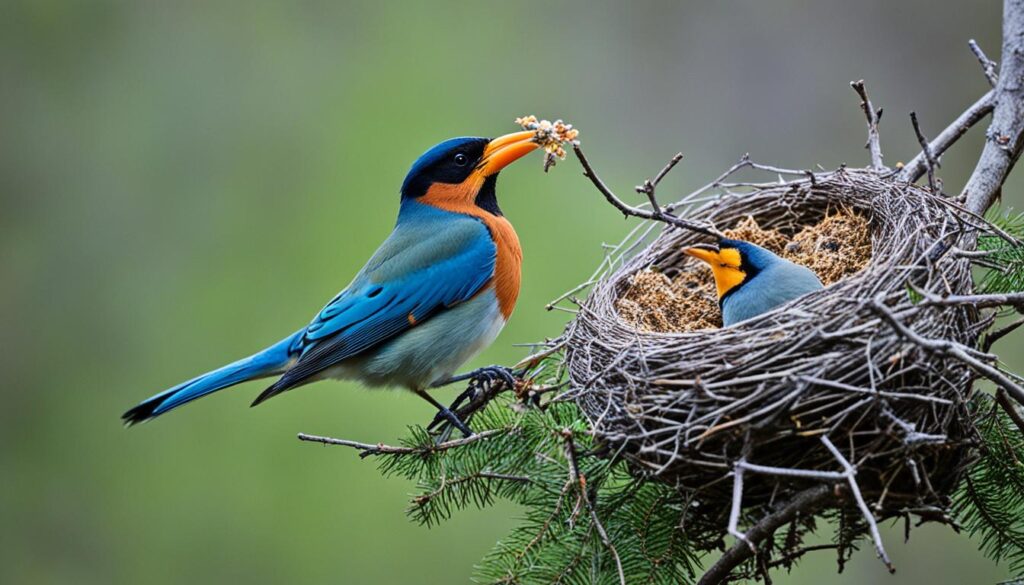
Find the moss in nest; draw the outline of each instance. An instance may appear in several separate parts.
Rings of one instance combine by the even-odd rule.
[[[868,220],[862,216],[845,210],[828,215],[816,225],[806,227],[796,234],[785,247],[782,256],[791,261],[806,266],[815,272],[826,287],[865,268],[871,259],[872,248]]]
[[[789,241],[788,237],[777,230],[761,228],[753,216],[748,216],[733,228],[723,231],[729,238],[753,243],[781,256]]]
[[[689,260],[673,280],[656,270],[648,269],[636,273],[630,280],[630,286],[615,304],[620,317],[641,331],[652,332],[684,332],[722,327],[721,316],[714,280],[697,260]],[[814,271],[826,287],[867,267],[871,254],[870,232],[867,219],[850,211],[840,211],[828,215],[817,224],[805,227],[791,238],[778,230],[762,228],[753,217],[749,216],[724,233],[730,238],[746,241],[763,247],[793,262],[804,265]]]
[[[629,289],[617,300],[616,307],[621,318],[639,330],[650,332],[682,332],[721,327],[721,318],[713,283],[694,272],[682,272],[673,281],[661,273],[651,269],[646,269],[635,274],[630,280]]]

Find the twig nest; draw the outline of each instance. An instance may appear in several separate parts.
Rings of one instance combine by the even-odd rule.
[[[820,441],[825,434],[857,469],[857,483],[881,516],[911,507],[941,506],[960,475],[967,440],[972,372],[959,362],[910,342],[894,328],[893,319],[924,339],[954,342],[973,349],[984,325],[975,309],[922,304],[910,287],[940,295],[970,293],[970,261],[955,254],[957,242],[976,236],[983,223],[946,199],[909,184],[891,182],[870,171],[843,169],[786,183],[760,184],[740,194],[735,187],[699,205],[682,202],[680,215],[730,229],[733,236],[755,241],[815,270],[829,286],[748,321],[723,329],[707,311],[714,298],[708,272],[692,286],[694,269],[681,249],[707,238],[689,231],[653,225],[622,244],[565,332],[565,363],[572,392],[600,439],[632,462],[635,472],[675,485],[692,499],[696,518],[686,533],[718,538],[729,514],[736,462],[798,470],[843,471],[836,458]],[[745,480],[742,517],[758,518],[819,479],[754,474]],[[660,230],[652,242],[642,247],[646,234]],[[684,316],[681,303],[696,307]]]

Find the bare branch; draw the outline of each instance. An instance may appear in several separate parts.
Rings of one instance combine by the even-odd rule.
[[[883,562],[890,573],[894,573],[895,569],[884,548],[878,526],[861,493],[855,477],[857,469],[844,457],[827,436],[823,435],[821,441],[843,467],[846,473],[848,485],[853,494],[858,507],[868,525],[877,555]]]
[[[996,392],[996,399],[999,404],[1022,433],[1024,433],[1024,417],[1010,399],[1005,390],[1001,388]]]
[[[920,146],[922,147],[928,179],[929,187],[933,194],[940,192],[936,185],[934,169],[940,164],[933,154],[929,144],[920,127],[916,113],[912,111],[910,114],[913,128]]]
[[[863,80],[849,82],[851,86],[861,98],[861,107],[867,120],[868,130],[868,140],[866,146],[870,151],[872,168],[876,170],[884,170],[883,157],[880,146],[880,139],[878,126],[882,113],[882,109],[875,110],[867,94],[864,82]]]
[[[662,210],[656,201],[652,201],[653,209],[650,211],[630,206],[617,197],[597,175],[579,145],[574,145],[573,149],[584,170],[584,174],[604,196],[608,202],[618,209],[626,216],[631,216],[643,219],[660,221],[676,227],[697,232],[717,238],[724,238],[724,234],[712,225],[705,223],[686,220],[675,216]],[[674,163],[666,168],[670,170]],[[648,197],[653,199],[653,195]]]
[[[935,157],[940,156],[971,128],[986,116],[993,111],[995,100],[995,90],[988,92],[968,108],[955,120],[940,133],[928,146]],[[909,182],[914,182],[924,175],[927,169],[927,164],[925,153],[921,152],[907,163],[900,172],[899,179]]]
[[[737,542],[716,561],[700,579],[697,585],[711,585],[721,583],[726,580],[733,570],[742,563],[753,556],[754,552],[748,543],[756,545],[768,538],[780,527],[794,520],[798,514],[811,514],[818,510],[833,494],[834,486],[826,484],[822,484],[799,493],[781,509],[766,516],[745,533],[746,540]]]
[[[982,346],[983,351],[988,352],[995,343],[1000,339],[1016,330],[1022,325],[1024,325],[1024,319],[1019,319],[994,331],[989,332],[985,335],[984,342]]]
[[[1024,0],[1005,0],[1003,11],[1003,37],[1001,63],[1001,71],[995,89],[995,105],[992,121],[986,135],[986,143],[978,162],[963,191],[966,201],[966,207],[976,213],[982,213],[995,202],[1001,191],[1001,186],[1017,161],[1024,146]]]
[[[926,350],[943,354],[957,359],[1007,392],[1017,402],[1024,405],[1024,389],[997,368],[985,363],[968,353],[967,348],[960,344],[949,340],[937,339],[927,339],[917,334],[900,321],[889,308],[876,299],[872,306],[900,335]]]
[[[968,44],[971,50],[975,55],[982,66],[985,75],[991,87],[996,87],[998,80],[998,75],[996,71],[996,63],[988,58],[978,44],[974,39],[969,39]]]
[[[300,441],[315,442],[327,445],[334,445],[350,447],[360,451],[360,457],[366,457],[371,455],[394,454],[422,454],[439,452],[454,448],[463,446],[498,435],[506,434],[509,429],[493,429],[480,432],[468,437],[444,442],[428,446],[418,447],[403,447],[387,445],[382,443],[374,444],[363,443],[349,440],[299,433],[297,437]]]
[[[627,585],[621,560],[617,552],[597,514],[595,506],[591,499],[585,479],[579,471],[573,436],[572,432],[567,429],[562,432],[565,445],[566,458],[568,463],[571,483],[577,486],[581,497],[591,517],[592,523],[603,543],[611,554],[615,562],[619,581],[621,585]]]
[[[662,170],[657,174],[653,180],[647,178],[642,185],[635,187],[635,189],[638,193],[646,195],[651,206],[653,212],[660,217],[671,210],[671,206],[662,207],[658,202],[655,194],[657,186],[664,177],[683,159],[683,153],[676,153],[670,160]]]
[[[1024,310],[1024,293],[990,294],[960,295],[952,295],[942,296],[915,288],[925,299],[919,304],[925,306],[954,306],[968,304],[978,308],[991,308],[1009,306]]]

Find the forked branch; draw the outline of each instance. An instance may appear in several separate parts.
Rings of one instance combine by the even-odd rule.
[[[863,80],[849,82],[851,86],[861,99],[861,107],[866,117],[868,129],[868,140],[866,146],[869,150],[871,158],[871,166],[874,170],[879,171],[884,170],[883,157],[880,145],[879,124],[883,110],[880,108],[875,110],[867,94],[866,88]]]
[[[1003,183],[1020,156],[1024,141],[1024,0],[1005,0],[1003,8],[1003,34],[1001,56],[1001,68],[995,88],[995,105],[991,124],[986,134],[986,142],[978,162],[962,193],[966,200],[967,209],[980,214],[989,208],[998,197]]]
[[[704,574],[698,582],[698,585],[712,585],[724,582],[735,568],[755,554],[753,546],[757,546],[772,536],[777,529],[791,522],[800,514],[809,514],[815,512],[834,496],[835,485],[823,483],[801,492],[792,498],[784,507],[764,517],[745,533],[745,539],[737,542],[720,557]]]
[[[657,176],[654,180],[648,180],[639,190],[647,195],[653,209],[648,210],[628,205],[624,202],[600,179],[578,144],[574,145],[573,149],[584,170],[584,174],[605,198],[610,203],[628,217],[630,216],[648,220],[660,221],[679,228],[693,231],[717,238],[726,237],[714,226],[706,223],[687,220],[673,215],[670,208],[663,207],[658,203],[654,194],[656,185],[682,158],[681,154],[675,156]]]

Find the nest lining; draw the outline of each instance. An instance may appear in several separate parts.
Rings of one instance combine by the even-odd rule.
[[[857,469],[857,482],[880,516],[895,514],[909,506],[943,508],[960,475],[970,438],[968,404],[974,375],[965,365],[907,341],[890,323],[893,319],[925,339],[949,340],[973,348],[987,323],[970,306],[940,307],[915,303],[907,283],[934,294],[969,294],[972,285],[967,259],[947,253],[957,242],[977,235],[978,221],[945,200],[911,184],[889,182],[870,171],[844,169],[813,178],[756,188],[747,194],[726,193],[689,212],[686,217],[734,227],[751,215],[761,228],[796,234],[806,226],[826,223],[830,210],[844,209],[869,221],[871,258],[862,271],[761,316],[729,328],[666,334],[629,321],[628,305],[621,302],[631,288],[660,278],[652,289],[686,289],[686,280],[668,280],[684,272],[683,247],[702,240],[704,236],[678,229],[665,229],[645,248],[639,240],[624,242],[622,255],[597,282],[564,336],[565,366],[574,398],[585,412],[596,436],[627,457],[636,473],[672,484],[695,503],[688,520],[688,535],[718,542],[733,502],[733,473],[739,461],[778,468],[826,471],[841,469],[833,453],[822,446],[822,435],[830,438]],[[753,475],[743,485],[741,518],[755,520],[817,480],[793,476]],[[656,265],[662,274],[646,272]]]
[[[629,286],[615,304],[619,314],[631,326],[646,332],[683,332],[717,328],[723,326],[714,281],[705,264],[689,257],[681,267],[668,267],[677,274],[671,279],[656,266],[639,271],[630,277]],[[753,216],[748,216],[724,232],[729,238],[747,241],[763,247],[793,262],[806,266],[816,273],[826,287],[865,268],[871,257],[871,239],[867,218],[846,209],[831,213],[812,225],[805,226],[792,236],[778,229],[763,229]]]

